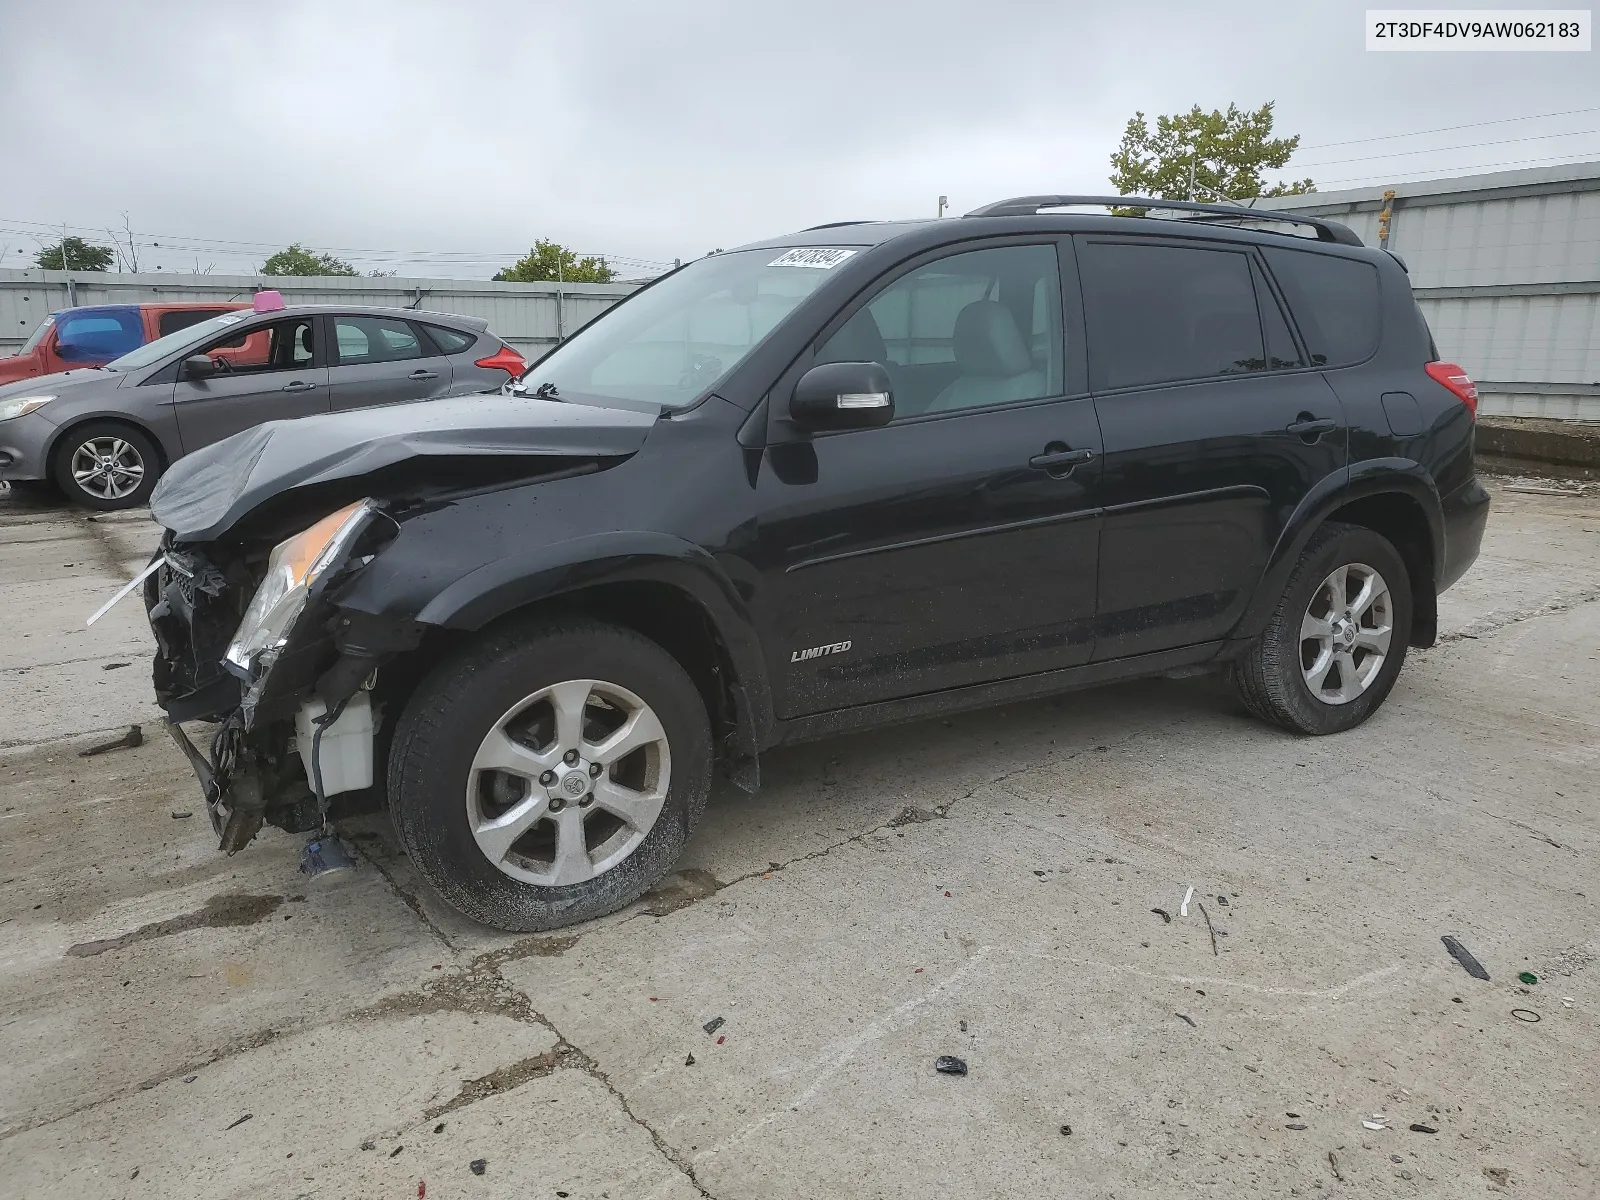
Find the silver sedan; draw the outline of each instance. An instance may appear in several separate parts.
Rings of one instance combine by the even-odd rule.
[[[0,388],[0,481],[53,481],[73,502],[96,509],[120,509],[144,504],[166,466],[189,452],[264,422],[396,402],[495,391],[525,368],[522,358],[476,318],[397,309],[291,306],[258,297],[255,310],[230,311],[152,342],[104,366],[34,378]]]

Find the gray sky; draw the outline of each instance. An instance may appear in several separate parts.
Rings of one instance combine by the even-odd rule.
[[[1600,159],[1600,62],[1591,54],[1377,54],[1364,51],[1364,2],[1088,4],[1039,0],[733,2],[425,2],[221,3],[0,0],[0,246],[9,265],[27,265],[37,250],[28,221],[90,234],[131,214],[143,269],[243,271],[291,240],[400,273],[482,278],[541,236],[616,258],[662,263],[802,226],[846,218],[931,215],[941,193],[956,213],[1011,194],[1107,190],[1108,158],[1131,114],[1277,102],[1278,134],[1302,133],[1304,147],[1283,177],[1312,176],[1323,190],[1453,174],[1500,163]],[[1323,149],[1326,144],[1579,108],[1570,115]]]

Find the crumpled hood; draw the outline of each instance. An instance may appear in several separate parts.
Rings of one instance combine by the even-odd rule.
[[[576,458],[624,456],[637,451],[657,419],[656,415],[489,393],[407,403],[267,423],[207,446],[177,461],[162,478],[150,499],[153,518],[181,541],[211,541],[264,502],[290,489],[365,475],[407,460],[446,456],[569,455]]]

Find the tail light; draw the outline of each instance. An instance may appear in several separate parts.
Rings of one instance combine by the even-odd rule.
[[[521,355],[508,345],[503,344],[493,355],[476,360],[475,365],[482,368],[505,370],[513,379],[519,376],[526,370],[527,364]]]
[[[1478,400],[1477,386],[1463,368],[1453,363],[1436,361],[1427,363],[1425,369],[1430,377],[1447,389],[1465,404],[1472,418],[1476,419]]]

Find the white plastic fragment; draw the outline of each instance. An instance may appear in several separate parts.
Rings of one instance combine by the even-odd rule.
[[[1188,888],[1185,896],[1180,906],[1180,916],[1187,917],[1189,904],[1193,897],[1195,889],[1191,884]]]
[[[1380,1131],[1388,1128],[1384,1123],[1370,1120],[1363,1120],[1362,1123],[1364,1127],[1370,1130]]]

